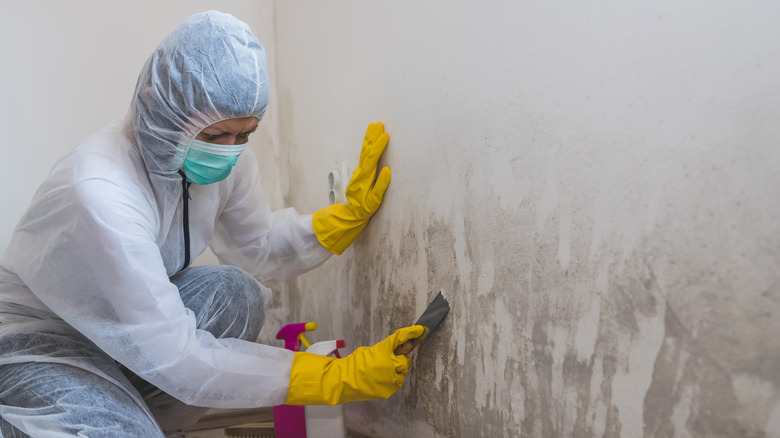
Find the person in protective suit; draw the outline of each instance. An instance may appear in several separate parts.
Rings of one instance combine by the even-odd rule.
[[[248,137],[257,127],[269,103],[269,84],[264,50],[247,25],[230,15],[212,11],[189,17],[164,40],[143,67],[128,114],[92,136],[57,162],[24,214],[0,260],[0,436],[158,437],[193,423],[209,408],[241,408],[291,404],[331,404],[390,397],[403,383],[410,359],[392,354],[395,347],[424,333],[422,326],[405,327],[372,347],[362,347],[341,360],[255,343],[271,293],[261,282],[288,278],[313,269],[351,244],[380,204],[391,175],[387,167],[377,174],[377,163],[389,139],[380,122],[368,126],[359,163],[347,190],[348,203],[334,204],[311,215],[299,215],[293,208],[272,212],[261,193],[256,159],[246,147]],[[209,246],[222,264],[190,267],[191,261]]]

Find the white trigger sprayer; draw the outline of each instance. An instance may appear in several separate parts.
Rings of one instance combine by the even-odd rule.
[[[312,345],[306,349],[306,352],[326,356],[330,356],[338,358],[341,358],[338,349],[345,347],[345,340],[333,340],[331,341],[326,341],[318,342]]]

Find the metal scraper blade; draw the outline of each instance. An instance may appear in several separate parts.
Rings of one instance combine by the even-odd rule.
[[[431,302],[415,324],[427,327],[429,331],[434,330],[440,323],[449,311],[450,307],[449,302],[445,299],[440,291]]]
[[[403,344],[396,347],[393,354],[400,355],[407,355],[433,330],[438,326],[448,312],[450,308],[449,302],[445,299],[440,291],[437,295],[431,302],[415,324],[422,325],[427,329],[423,335],[417,338],[408,341]]]

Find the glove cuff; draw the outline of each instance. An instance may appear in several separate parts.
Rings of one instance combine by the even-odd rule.
[[[340,203],[331,205],[317,211],[313,214],[312,223],[313,229],[318,240],[326,249],[337,255],[341,255],[352,243],[367,225],[369,218],[360,219],[356,217],[347,204]]]
[[[340,393],[339,388],[326,388],[322,379],[337,359],[306,352],[296,352],[293,361],[287,398],[285,404],[289,405],[324,404],[332,405],[339,403]]]

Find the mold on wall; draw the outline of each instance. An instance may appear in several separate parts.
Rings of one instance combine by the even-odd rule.
[[[441,326],[417,349],[406,383],[391,399],[347,405],[348,427],[367,437],[635,437],[639,436],[780,437],[780,237],[780,80],[780,33],[767,17],[780,11],[774,3],[757,1],[736,6],[719,1],[705,8],[667,3],[631,8],[607,2],[566,8],[525,2],[498,2],[490,7],[469,2],[398,3],[338,2],[275,3],[279,135],[290,170],[285,200],[303,212],[326,205],[324,182],[329,166],[344,159],[356,163],[362,132],[370,121],[383,120],[392,138],[382,162],[393,169],[393,179],[380,210],[354,245],[343,255],[283,286],[276,295],[291,305],[290,319],[319,322],[318,339],[347,338],[348,349],[378,342],[398,328],[413,323],[437,291],[443,290],[453,307]]]

